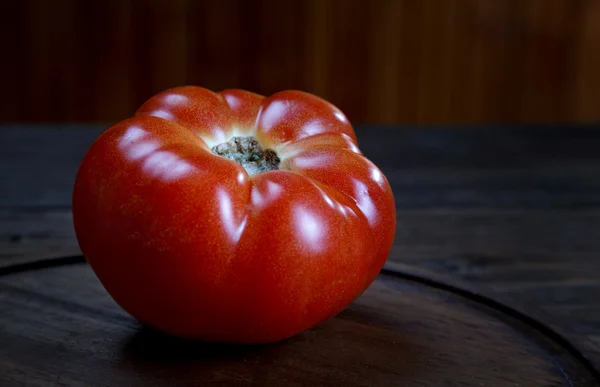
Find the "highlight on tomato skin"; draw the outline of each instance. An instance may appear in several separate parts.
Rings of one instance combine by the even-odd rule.
[[[397,226],[393,192],[384,174],[362,154],[353,129],[347,117],[335,105],[303,91],[283,91],[267,97],[249,91],[232,89],[216,93],[196,85],[168,89],[150,98],[132,116],[108,128],[90,147],[79,168],[73,189],[73,215],[76,235],[83,254],[108,293],[126,312],[143,323],[174,336],[205,341],[254,344],[278,341],[298,334],[338,314],[364,292],[379,273],[390,251]]]

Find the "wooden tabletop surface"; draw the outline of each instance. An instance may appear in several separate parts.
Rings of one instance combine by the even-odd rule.
[[[461,280],[492,292],[532,310],[539,310],[554,325],[577,333],[584,340],[579,345],[600,345],[600,192],[600,131],[595,128],[416,128],[384,127],[358,127],[359,146],[384,172],[392,185],[397,203],[398,229],[391,257],[400,263]],[[98,125],[36,126],[0,126],[0,267],[43,259],[78,254],[79,250],[74,235],[70,210],[71,187],[78,164],[90,144],[105,126]]]

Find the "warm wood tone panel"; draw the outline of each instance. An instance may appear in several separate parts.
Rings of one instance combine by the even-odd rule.
[[[597,120],[600,115],[600,2],[596,1],[588,1],[588,5],[585,12],[581,15],[580,32],[581,36],[577,46],[578,74],[577,72],[576,90],[574,96],[572,108],[574,109],[575,118],[579,120]]]
[[[303,89],[325,97],[339,106],[356,122],[414,123],[537,122],[578,122],[599,120],[600,80],[600,4],[594,0],[508,0],[498,1],[466,0],[201,0],[113,0],[103,1],[57,0],[22,0],[0,4],[0,33],[6,42],[0,64],[3,88],[0,121],[109,121],[124,118],[151,95],[163,89],[184,84],[197,84],[214,89],[240,87],[267,94],[286,88]]]

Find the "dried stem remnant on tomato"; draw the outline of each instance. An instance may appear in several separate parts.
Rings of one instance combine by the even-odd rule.
[[[232,138],[228,142],[217,145],[212,148],[213,153],[225,157],[238,163],[246,170],[249,175],[255,175],[262,172],[279,169],[280,160],[275,151],[271,149],[264,149],[256,139],[252,136],[244,137],[237,136]]]

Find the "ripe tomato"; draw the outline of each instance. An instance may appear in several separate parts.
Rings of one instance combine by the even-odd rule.
[[[392,245],[396,224],[394,198],[387,179],[377,167],[360,153],[352,126],[341,111],[321,98],[299,91],[285,91],[266,97],[242,90],[228,90],[216,93],[200,87],[190,86],[167,90],[151,98],[131,117],[110,127],[95,141],[82,161],[74,186],[73,203],[74,226],[82,252],[106,290],[123,309],[142,322],[164,332],[181,337],[220,342],[257,343],[277,341],[299,333],[341,312],[371,284],[384,264]]]

